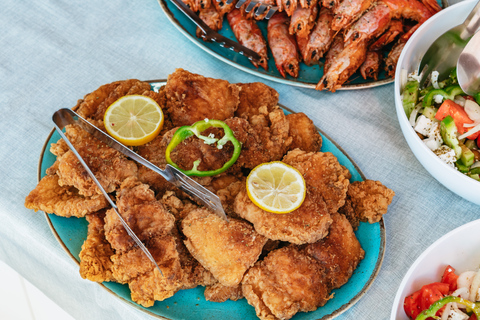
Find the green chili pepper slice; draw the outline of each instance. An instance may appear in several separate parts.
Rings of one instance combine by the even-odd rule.
[[[458,297],[451,296],[447,296],[435,302],[431,305],[429,309],[422,311],[416,318],[416,320],[425,320],[431,317],[432,318],[437,319],[436,314],[442,307],[451,302],[453,302],[465,305],[468,308],[476,315],[477,319],[480,319],[480,303],[475,303],[465,299]]]
[[[173,166],[188,176],[211,176],[219,174],[225,171],[235,163],[239,156],[241,151],[241,144],[235,137],[233,132],[227,124],[219,120],[210,120],[206,119],[206,120],[199,121],[190,126],[181,126],[175,133],[166,149],[166,153],[165,154],[167,163]],[[202,171],[198,170],[201,159],[194,161],[192,170],[183,170],[171,160],[170,155],[173,149],[179,144],[193,135],[205,141],[206,144],[211,144],[216,143],[218,149],[221,149],[229,141],[233,144],[234,148],[233,154],[229,161],[226,162],[221,168],[214,170]],[[200,133],[211,127],[222,128],[224,131],[224,136],[220,139],[201,135]]]
[[[453,100],[455,96],[460,95],[465,95],[465,94],[459,85],[453,85],[455,86],[450,86],[444,89],[434,89],[430,91],[424,96],[423,101],[423,107],[429,107],[432,105],[434,96],[439,95],[443,96],[444,100],[449,99],[449,100]]]

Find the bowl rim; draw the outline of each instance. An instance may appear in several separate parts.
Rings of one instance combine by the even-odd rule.
[[[462,225],[450,231],[442,236],[434,242],[417,257],[406,273],[401,282],[395,296],[391,311],[390,320],[395,320],[399,309],[403,304],[402,299],[404,299],[403,292],[407,284],[411,279],[414,272],[417,271],[417,268],[434,249],[441,245],[452,237],[459,233],[463,234],[466,229],[476,228],[480,228],[480,218]]]
[[[446,183],[433,172],[433,166],[438,170],[443,170],[445,174],[454,175],[463,187],[460,189],[469,188],[480,188],[480,182],[473,179],[460,172],[455,168],[451,167],[434,154],[422,141],[418,136],[409,122],[403,109],[401,97],[401,89],[402,79],[405,75],[405,70],[401,68],[407,58],[407,53],[410,54],[411,49],[416,39],[427,35],[427,31],[433,24],[437,24],[443,17],[466,6],[474,6],[475,0],[466,0],[457,3],[441,11],[421,25],[408,41],[401,53],[398,61],[395,76],[394,89],[395,103],[397,116],[403,135],[409,146],[413,154],[422,165],[433,177],[447,188],[458,195],[472,202],[472,200],[461,194],[461,190],[457,190],[450,184]],[[427,158],[423,161],[419,159],[419,156],[415,153],[411,144],[415,144],[420,149],[419,152]],[[436,39],[431,39],[431,44]],[[425,160],[429,165],[424,164]],[[410,71],[406,70],[407,74]],[[473,203],[480,204],[480,202]]]

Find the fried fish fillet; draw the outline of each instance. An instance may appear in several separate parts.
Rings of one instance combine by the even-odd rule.
[[[346,283],[364,256],[364,252],[359,243],[348,220],[342,215],[336,213],[332,214],[333,221],[327,237],[315,243],[301,246],[290,245],[273,251],[262,261],[258,262],[246,273],[242,282],[242,291],[249,304],[255,307],[257,316],[261,319],[289,319],[301,311],[313,311],[322,306],[331,298],[330,292]]]
[[[146,185],[141,183],[132,177],[125,180],[122,184],[120,190],[117,195],[117,203],[118,211],[128,225],[141,241],[147,241],[152,238],[168,234],[170,233],[174,225],[174,218],[155,197],[154,192]],[[105,234],[107,239],[111,244],[117,253],[128,251],[134,246],[135,242],[128,234],[114,210],[111,209],[107,211],[105,219]]]
[[[112,256],[113,268],[113,273],[118,282],[123,283],[128,283],[131,293],[131,297],[133,301],[145,307],[149,307],[153,305],[155,300],[162,301],[172,296],[181,288],[182,270],[178,253],[176,249],[176,245],[175,238],[171,235],[162,236],[151,238],[145,245],[161,270],[163,274],[161,274],[140,248],[135,247],[126,252]]]
[[[338,212],[336,211],[345,204],[346,193],[350,182],[351,175],[347,168],[341,165],[333,154],[329,152],[313,152],[309,153],[296,148],[286,154],[282,161],[294,167],[301,172],[307,185],[314,188],[315,192],[319,194],[324,200],[330,213]]]
[[[210,119],[224,120],[233,117],[239,103],[239,89],[236,85],[224,80],[209,78],[180,69],[176,69],[173,73],[169,75],[165,88],[166,98],[166,111],[170,116],[174,126],[190,125],[205,118]]]
[[[109,205],[104,196],[100,194],[96,194],[90,197],[86,197],[80,194],[76,188],[68,186],[60,186],[58,182],[59,179],[57,175],[48,175],[43,177],[34,190],[31,191],[25,200],[25,207],[36,211],[40,210],[46,213],[53,213],[59,216],[68,217],[84,217],[86,214],[93,213],[106,207]]]
[[[134,161],[129,160],[119,152],[99,141],[88,133],[76,125],[67,125],[65,134],[86,163],[107,193],[111,193],[117,189],[122,181],[128,177],[137,175],[137,167]],[[59,177],[59,184],[62,186],[73,186],[78,189],[81,195],[90,196],[101,193],[99,189],[72,151],[69,150],[57,158],[58,168],[56,172]]]
[[[235,112],[235,116],[249,120],[254,116],[271,112],[278,105],[279,95],[276,90],[260,82],[254,82],[252,83],[239,83],[235,84],[239,87],[239,104],[237,109]]]
[[[289,123],[289,134],[293,139],[292,143],[289,147],[289,150],[293,150],[297,148],[306,152],[316,152],[320,150],[322,143],[322,139],[320,134],[317,130],[312,120],[303,113],[293,113],[285,116]]]
[[[228,300],[236,301],[243,298],[242,288],[241,284],[231,287],[225,286],[219,283],[215,283],[214,285],[209,286],[205,288],[204,294],[206,301],[219,302],[224,302]]]
[[[395,192],[385,186],[379,181],[367,180],[363,181],[356,181],[349,185],[347,193],[347,199],[345,205],[338,211],[346,215],[354,228],[358,227],[360,221],[372,223],[378,222],[387,211],[388,207],[392,201]]]
[[[242,282],[242,290],[247,302],[255,308],[257,316],[262,320],[289,319],[299,311],[313,311],[327,302],[330,297],[328,288],[325,284],[325,274],[320,271],[317,261],[304,253],[298,246],[290,245],[273,251],[262,261],[258,262],[246,273]]]
[[[110,257],[114,255],[114,252],[105,237],[104,224],[105,211],[100,211],[86,216],[86,220],[88,221],[88,229],[87,238],[82,245],[79,256],[80,260],[80,274],[82,278],[97,282],[109,281],[113,281],[116,279],[113,275],[112,268],[113,264]]]
[[[321,239],[327,235],[329,227],[332,221],[329,214],[325,203],[322,198],[318,196],[307,187],[307,193],[303,204],[297,209],[287,214],[277,214],[268,212],[261,209],[250,200],[245,189],[239,192],[234,203],[234,210],[237,215],[247,220],[253,224],[257,232],[272,240],[276,240],[287,241],[296,244],[312,243]]]
[[[234,286],[240,283],[246,270],[256,262],[262,251],[263,245],[266,243],[267,239],[256,232],[251,225],[242,220],[230,218],[229,223],[206,209],[201,208],[193,211],[182,221],[182,231],[186,238],[185,245],[194,258],[200,262],[206,269],[210,271],[221,284],[227,286]]]

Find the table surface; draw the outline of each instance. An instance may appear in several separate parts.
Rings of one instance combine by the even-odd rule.
[[[0,258],[77,319],[147,319],[151,317],[117,298],[98,285],[80,278],[77,265],[64,250],[52,233],[42,212],[34,212],[23,207],[25,198],[37,183],[38,160],[44,143],[53,126],[51,115],[59,108],[75,106],[76,101],[103,84],[128,78],[149,79],[164,79],[178,67],[210,77],[225,79],[231,82],[263,82],[277,90],[282,104],[296,111],[305,113],[349,154],[369,179],[379,180],[397,193],[385,217],[387,237],[385,257],[378,276],[366,294],[351,308],[337,319],[385,319],[389,317],[395,294],[403,276],[416,258],[432,243],[450,230],[477,218],[478,207],[455,195],[430,176],[413,155],[401,133],[395,110],[393,84],[356,91],[321,92],[279,84],[248,74],[214,58],[186,39],[168,20],[156,0],[138,2],[122,0],[112,1],[68,1],[62,0],[30,1],[3,0],[0,12],[0,104],[1,111],[0,188]]]

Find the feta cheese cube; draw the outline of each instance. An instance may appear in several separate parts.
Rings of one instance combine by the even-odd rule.
[[[456,157],[455,151],[449,147],[445,145],[443,145],[439,148],[432,151],[443,161],[449,165],[453,167],[455,167]]]
[[[461,311],[460,310],[456,310],[453,308],[451,308],[447,318],[449,320],[468,320],[469,318],[469,316]]]
[[[442,142],[435,138],[436,137],[432,135],[432,136],[427,138],[421,141],[428,147],[428,148],[432,150],[432,151],[437,149],[441,147],[442,143]],[[440,138],[441,140],[441,137]]]
[[[435,122],[431,120],[423,115],[420,115],[417,119],[416,124],[415,122],[414,130],[421,134],[425,136],[429,136],[430,130],[431,130],[434,123]]]

